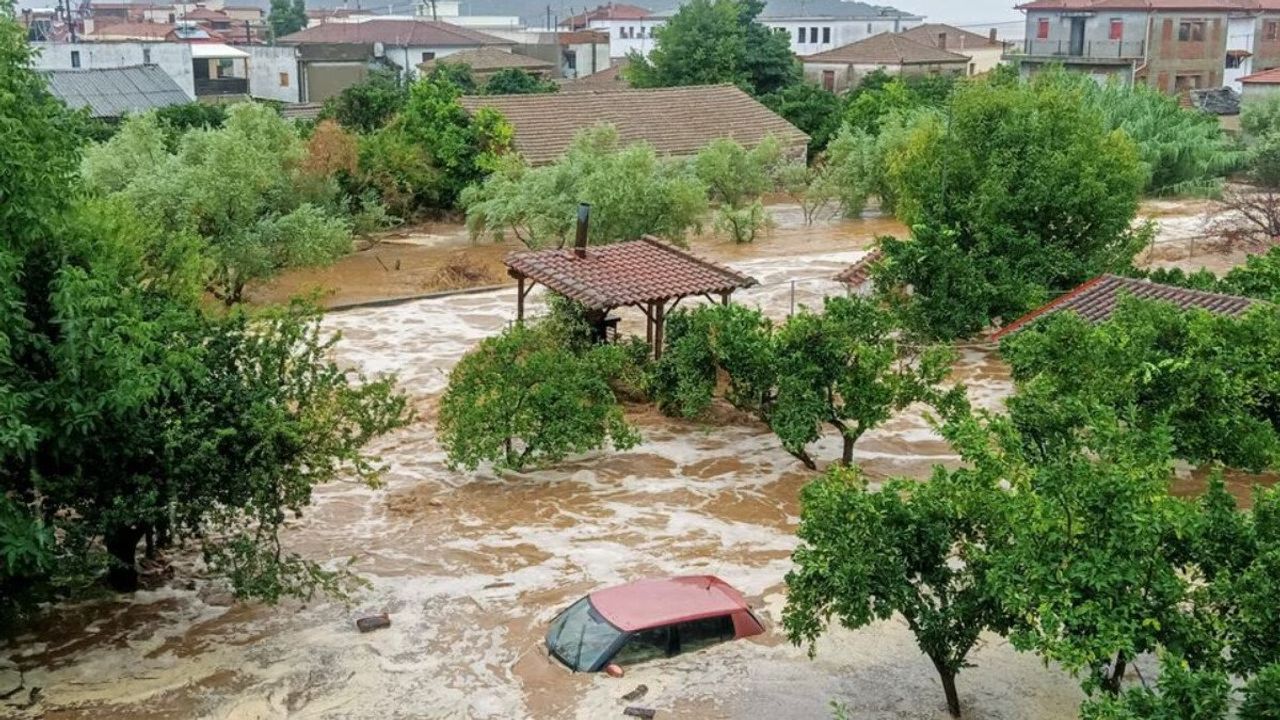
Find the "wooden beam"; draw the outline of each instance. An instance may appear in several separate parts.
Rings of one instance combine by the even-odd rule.
[[[653,344],[655,360],[661,358],[662,350],[664,326],[665,322],[665,301],[659,301],[656,306],[656,315]]]

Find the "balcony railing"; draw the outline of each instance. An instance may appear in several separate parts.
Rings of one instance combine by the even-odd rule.
[[[237,95],[243,95],[248,94],[248,82],[246,78],[226,77],[228,78],[198,78],[194,80],[194,88],[196,96]]]
[[[1052,40],[1026,39],[1022,49],[1024,55],[1036,57],[1079,58],[1083,60],[1136,60],[1145,57],[1145,41],[1087,40],[1074,47],[1070,40]]]

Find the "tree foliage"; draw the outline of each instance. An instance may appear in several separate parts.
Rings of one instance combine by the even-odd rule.
[[[635,53],[624,73],[632,87],[661,87],[726,83],[735,84],[756,95],[763,95],[781,90],[799,81],[801,69],[791,52],[789,37],[759,23],[757,18],[764,7],[762,0],[694,0],[684,4],[666,24],[654,30],[656,45],[647,58]]]
[[[599,126],[579,132],[559,162],[531,169],[515,158],[507,158],[487,180],[463,193],[461,203],[467,210],[467,224],[474,238],[485,235],[501,240],[510,234],[529,247],[563,247],[573,238],[577,204],[584,201],[592,205],[589,242],[598,245],[637,238],[648,233],[681,243],[690,229],[697,228],[706,207],[706,192],[682,163],[660,159],[649,144],[621,145],[616,130],[610,126]]]
[[[289,34],[297,32],[307,27],[308,21],[306,10],[305,0],[271,0],[268,16],[268,24],[273,38],[279,38]]]
[[[103,573],[120,590],[137,586],[136,547],[145,536],[149,554],[184,540],[203,550],[212,574],[229,577],[240,595],[268,599],[340,589],[344,575],[282,550],[278,535],[287,517],[302,512],[315,485],[347,474],[372,482],[377,463],[362,450],[368,439],[404,422],[404,401],[392,392],[392,380],[362,381],[328,360],[332,341],[321,334],[315,313],[301,308],[286,308],[261,318],[240,312],[208,313],[202,305],[199,246],[137,210],[120,193],[103,199],[86,194],[76,173],[80,160],[70,117],[31,70],[23,31],[0,6],[0,125],[8,130],[0,154],[9,171],[0,178],[0,299],[5,330],[0,347],[0,561],[0,610],[10,611],[23,599],[51,599],[77,590]],[[230,122],[244,122],[278,142],[266,122],[250,122],[233,111]]]
[[[325,264],[351,250],[351,229],[335,178],[318,177],[304,170],[307,148],[294,128],[268,107],[246,103],[231,107],[224,128],[192,131],[183,136],[176,152],[159,154],[163,139],[156,137],[158,122],[146,117],[128,120],[119,135],[89,155],[86,174],[91,187],[102,194],[117,191],[146,221],[172,234],[198,239],[209,262],[207,290],[229,305],[242,301],[247,283],[270,277],[287,267]],[[155,157],[160,160],[144,165],[141,161]],[[127,176],[127,186],[118,187]]]
[[[1259,307],[1239,320],[1199,311],[1184,311],[1168,304],[1123,300],[1109,322],[1094,327],[1071,313],[1058,313],[1004,340],[1001,355],[1011,364],[1018,393],[1008,401],[1022,433],[1041,447],[1076,443],[1078,434],[1102,411],[1145,431],[1168,424],[1173,430],[1174,456],[1194,463],[1221,462],[1229,466],[1254,470],[1276,467],[1280,460],[1280,314],[1272,307]]]
[[[525,70],[518,68],[504,68],[493,74],[484,85],[484,94],[490,95],[511,94],[534,94],[556,92],[559,88],[553,81],[543,79]]]
[[[1120,131],[1107,132],[1102,114],[1090,106],[1082,90],[1054,82],[1033,80],[1030,84],[1006,86],[977,81],[957,86],[946,115],[921,115],[883,160],[896,215],[915,231],[912,240],[882,239],[887,259],[876,282],[894,298],[901,287],[913,288],[903,310],[911,326],[942,338],[970,336],[993,318],[1013,319],[1047,299],[1052,292],[1064,290],[1105,271],[1124,268],[1143,243],[1143,232],[1131,227],[1144,177],[1134,144]]]
[[[719,371],[726,373],[730,381],[726,398],[738,407],[755,413],[773,429],[786,449],[812,469],[816,464],[807,451],[829,425],[842,436],[842,462],[852,464],[855,444],[864,433],[889,419],[893,412],[917,401],[952,403],[958,396],[938,391],[937,386],[947,376],[953,355],[943,348],[918,349],[899,341],[894,316],[866,299],[828,297],[820,314],[805,308],[776,328],[756,312],[740,308],[709,306],[673,315],[669,321],[664,352],[654,371],[653,394],[662,409],[693,418],[704,412],[714,396]]]
[[[582,346],[551,323],[535,325],[518,324],[495,337],[488,338],[461,360],[451,373],[447,389],[441,403],[438,429],[451,466],[473,470],[486,461],[498,469],[522,470],[527,467],[557,462],[570,455],[608,446],[624,450],[637,444],[640,438],[626,422],[611,383],[623,376],[628,357],[622,347],[612,345]]]
[[[787,574],[787,601],[782,623],[792,643],[808,643],[811,655],[816,652],[815,642],[833,619],[852,630],[900,614],[939,673],[950,715],[960,717],[961,707],[955,681],[982,632],[989,630],[1001,631],[1008,622],[997,599],[989,593],[983,556],[986,544],[995,540],[984,532],[989,526],[979,521],[992,494],[980,485],[993,479],[973,477],[969,471],[950,472],[940,467],[926,484],[911,480],[895,480],[874,491],[855,469],[836,467],[802,489],[798,549],[793,553],[794,569]]]
[[[379,68],[371,71],[363,81],[349,86],[325,102],[321,115],[325,118],[332,118],[344,127],[355,132],[370,133],[382,128],[399,112],[404,109],[408,99],[408,90],[395,69]]]
[[[761,97],[761,102],[809,136],[808,155],[811,160],[825,149],[831,139],[840,128],[842,103],[840,98],[834,93],[811,83],[798,82]]]
[[[711,199],[719,203],[715,221],[715,230],[728,235],[737,244],[753,242],[759,232],[772,223],[760,200],[762,195],[776,186],[778,173],[782,160],[782,147],[775,137],[769,136],[755,146],[746,148],[729,138],[718,138],[698,152],[693,161],[694,173],[707,188]]]

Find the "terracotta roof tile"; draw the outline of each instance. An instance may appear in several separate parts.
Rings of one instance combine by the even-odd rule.
[[[1232,316],[1240,316],[1257,302],[1250,298],[1207,292],[1107,274],[1086,282],[1053,301],[1006,326],[992,337],[997,340],[1022,328],[1042,317],[1060,311],[1073,311],[1089,322],[1095,324],[1104,322],[1110,318],[1122,296],[1132,296],[1136,298],[1171,303],[1183,310],[1198,308],[1217,314]]]
[[[967,63],[970,57],[937,48],[908,38],[901,33],[886,32],[849,44],[802,58],[803,62],[862,64],[903,65]]]
[[[874,265],[884,258],[884,253],[878,248],[869,252],[856,262],[835,276],[836,281],[855,287],[862,285],[871,279],[871,270]]]
[[[438,21],[414,20],[373,19],[357,22],[342,22],[326,23],[305,29],[279,38],[278,42],[286,44],[331,43],[369,44],[376,43],[395,46],[449,47],[453,46],[512,45],[512,42],[469,29]]]
[[[530,95],[464,96],[460,102],[470,113],[485,106],[499,110],[515,129],[515,148],[533,165],[550,163],[561,156],[579,130],[603,123],[615,126],[623,143],[649,142],[663,156],[690,156],[716,138],[728,137],[747,145],[754,145],[769,135],[776,136],[786,148],[806,146],[808,139],[805,134],[732,84],[651,89],[625,89],[574,91],[571,86],[560,92]]]
[[[622,73],[623,70],[629,62],[626,58],[621,58],[612,66],[598,72],[565,82],[562,86],[562,92],[573,92],[589,90],[627,89],[629,85]]]
[[[638,240],[588,248],[584,257],[578,257],[573,248],[524,251],[510,254],[505,261],[512,274],[532,279],[554,291],[594,309],[606,309],[694,295],[723,293],[755,285],[754,279],[723,266],[707,261],[655,238],[647,236]]]
[[[902,36],[920,43],[937,48],[941,47],[941,36],[945,34],[946,38],[946,47],[941,49],[959,52],[967,50],[990,49],[1003,49],[1004,43],[998,40],[993,41],[989,36],[982,35],[949,25],[936,23],[928,23],[911,28],[902,32]]]
[[[1243,77],[1239,81],[1245,84],[1252,84],[1267,85],[1280,84],[1280,68],[1277,68],[1256,73]]]

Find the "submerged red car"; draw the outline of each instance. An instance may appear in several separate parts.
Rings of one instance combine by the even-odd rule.
[[[715,576],[684,576],[639,581],[594,592],[571,605],[554,619],[546,637],[547,647],[553,656],[575,671],[595,672],[613,664],[624,666],[699,649],[724,641],[760,634],[764,628],[738,590]]]

